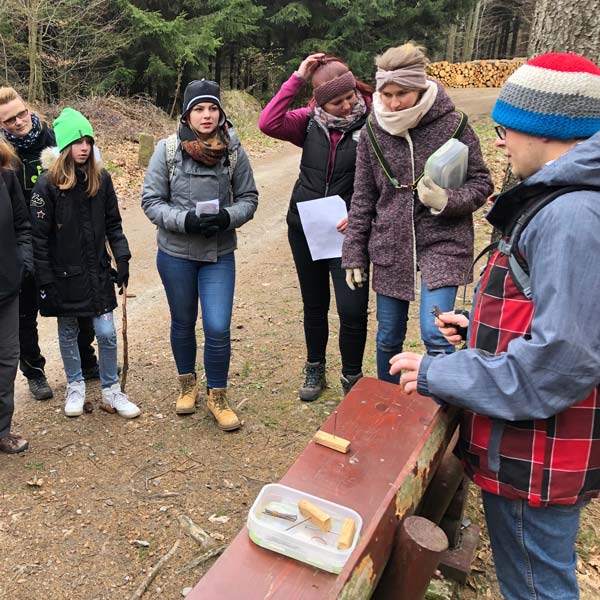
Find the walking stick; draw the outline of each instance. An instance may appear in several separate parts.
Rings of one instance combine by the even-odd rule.
[[[128,347],[127,324],[127,286],[123,284],[122,319],[122,327],[123,349],[123,362],[120,385],[123,392],[125,392],[128,370]]]

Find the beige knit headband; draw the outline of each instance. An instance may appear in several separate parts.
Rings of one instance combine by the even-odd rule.
[[[378,91],[386,85],[390,83],[394,83],[405,89],[416,90],[426,89],[427,85],[427,80],[424,68],[402,68],[390,71],[378,69],[376,73],[376,90]]]

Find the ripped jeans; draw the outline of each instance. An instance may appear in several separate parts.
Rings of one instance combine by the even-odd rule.
[[[117,338],[112,311],[92,318],[94,330],[98,345],[98,360],[99,372],[102,388],[107,388],[118,382],[117,351]],[[59,345],[64,368],[68,383],[83,381],[83,377],[78,342],[79,326],[77,317],[58,317],[58,329]]]

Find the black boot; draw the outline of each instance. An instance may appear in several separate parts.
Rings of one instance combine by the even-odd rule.
[[[358,374],[354,375],[348,375],[346,376],[342,373],[340,380],[343,388],[344,396],[350,391],[357,381],[363,377],[363,373],[359,372]]]
[[[327,386],[325,374],[325,363],[318,362],[312,363],[307,361],[304,370],[306,376],[304,384],[299,390],[300,399],[304,401],[312,401],[316,400]]]

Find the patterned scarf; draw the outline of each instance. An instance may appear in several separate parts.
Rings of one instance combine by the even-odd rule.
[[[182,141],[182,145],[187,154],[194,160],[210,167],[215,166],[226,153],[230,140],[226,125],[219,127],[209,136],[201,136],[194,131],[188,124],[182,124],[180,130],[180,138]]]
[[[367,110],[365,99],[359,90],[356,90],[357,101],[349,115],[341,117],[332,115],[316,104],[314,110],[314,117],[316,121],[326,129],[335,129],[344,131],[352,126],[361,118],[366,114]]]
[[[7,141],[17,148],[30,148],[36,141],[42,132],[42,125],[40,119],[33,113],[31,113],[32,129],[24,136],[14,136],[2,128],[2,131]]]

